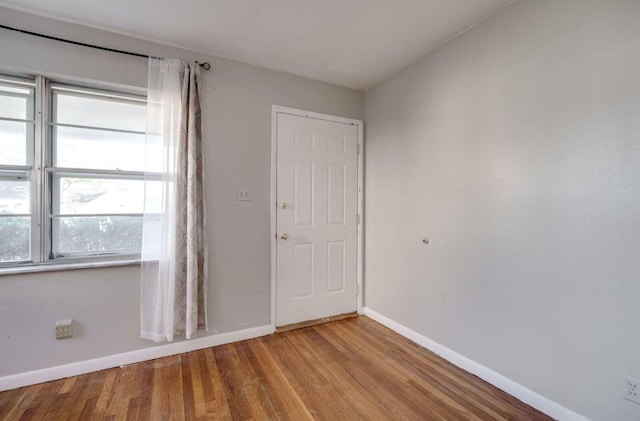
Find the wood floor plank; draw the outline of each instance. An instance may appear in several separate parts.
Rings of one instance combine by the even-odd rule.
[[[215,420],[226,420],[231,419],[231,413],[224,386],[220,375],[220,371],[215,361],[215,357],[214,348],[205,349],[205,361],[206,365],[201,365],[201,370],[202,372],[211,374],[211,393],[210,395],[206,393],[206,382],[204,383],[205,391],[205,398],[207,401],[207,414],[209,415],[213,414]],[[203,376],[203,380],[208,377]],[[204,372],[205,366],[207,371]]]
[[[333,405],[336,415],[340,419],[364,419],[366,414],[349,402],[350,395],[341,393],[342,385],[340,380],[330,368],[330,362],[326,361],[321,364],[314,364],[309,362],[314,361],[318,361],[318,350],[314,348],[313,344],[307,342],[308,334],[312,334],[316,331],[308,331],[303,334],[298,334],[296,340],[294,347],[300,352],[299,356],[300,360],[305,362],[310,369],[313,377],[320,379],[316,386],[316,390],[323,406]]]
[[[33,395],[33,399],[25,412],[26,416],[23,418],[30,419],[44,419],[50,412],[51,406],[58,396],[58,393],[64,382],[64,379],[43,384],[43,388],[38,393]],[[23,388],[22,391],[28,393],[28,388]]]
[[[301,353],[296,348],[296,342],[289,339],[299,334],[299,332],[293,331],[266,338],[269,348],[273,349],[277,361],[285,370],[287,377],[302,400],[314,418],[341,419],[347,419],[342,403],[327,396],[323,387],[329,380],[314,369],[313,364]]]
[[[46,389],[46,384],[38,384],[36,385],[19,389],[20,392],[16,398],[17,402],[9,407],[6,418],[9,419],[20,419],[25,412],[29,409],[31,402],[39,396],[42,389]],[[2,395],[9,392],[0,393],[0,400],[3,400]],[[3,415],[0,411],[0,416]]]
[[[103,417],[111,399],[112,395],[113,388],[116,378],[117,374],[117,370],[111,369],[107,370],[107,374],[98,397],[94,411],[94,414],[98,417]]]
[[[392,390],[400,389],[404,392],[400,396],[406,407],[413,407],[417,405],[419,411],[427,411],[427,414],[421,413],[424,417],[430,412],[436,409],[432,407],[424,406],[425,401],[442,403],[441,408],[446,418],[451,418],[469,420],[476,420],[481,419],[462,405],[459,400],[451,399],[438,388],[436,384],[427,384],[431,393],[427,395],[409,386],[408,381],[413,377],[410,368],[402,364],[396,359],[392,358],[392,352],[386,348],[387,344],[378,340],[368,341],[358,334],[350,335],[348,340],[352,342],[362,353],[365,348],[372,361],[378,362],[370,368],[377,376],[378,382],[388,373],[392,373],[387,382],[381,383]],[[343,326],[337,324],[332,327],[342,333],[346,333]]]
[[[0,420],[251,420],[358,420],[547,420],[551,418],[366,317],[357,317],[254,339],[64,379],[0,393]]]
[[[141,400],[140,397],[136,397],[129,400],[126,416],[126,421],[134,421],[142,419],[142,415],[140,412],[140,404]]]
[[[207,415],[206,403],[203,390],[202,381],[200,374],[198,362],[198,357],[203,351],[196,351],[196,352],[184,354],[182,357],[183,365],[182,369],[183,373],[183,381],[185,392],[183,398],[185,406],[185,414],[193,414],[193,419],[198,419]]]
[[[22,397],[22,390],[27,388],[19,388],[4,392],[4,396],[0,394],[0,414],[11,414],[19,408]]]
[[[375,406],[371,406],[365,396],[372,393],[352,387],[355,376],[351,374],[354,367],[354,361],[348,361],[348,358],[330,343],[321,336],[316,331],[306,333],[302,338],[303,342],[314,359],[321,358],[327,362],[322,365],[327,374],[332,379],[331,383],[335,385],[336,389],[334,393],[338,394],[348,407],[350,407],[359,419],[368,419],[376,416],[380,409]],[[384,399],[384,393],[378,386],[375,393],[378,399]],[[363,378],[368,377],[370,373],[361,371],[356,373],[356,376]],[[347,394],[341,393],[342,390],[350,390]],[[346,368],[344,362],[347,362],[348,366]],[[414,415],[419,415],[416,411]]]
[[[104,417],[114,417],[118,418],[128,406],[130,397],[128,391],[130,383],[133,379],[130,373],[131,366],[125,366],[116,371],[116,375],[111,394],[111,398],[103,414]]]
[[[79,420],[85,420],[90,419],[95,411],[101,392],[102,394],[103,387],[109,375],[112,370],[103,370],[98,372],[92,373],[92,380],[90,383],[86,401],[79,416]]]
[[[154,367],[150,362],[140,363],[141,367],[140,382],[138,386],[140,390],[140,399],[138,412],[146,417],[150,417],[151,411],[153,393],[149,392],[153,389],[155,373]],[[140,419],[145,419],[141,417]]]
[[[388,343],[393,343],[393,349],[386,348],[388,352],[384,355],[393,355],[400,358],[403,365],[419,375],[422,380],[428,380],[435,376],[440,378],[445,384],[455,385],[455,392],[457,397],[463,399],[470,398],[475,404],[490,407],[490,411],[497,411],[499,415],[496,419],[504,418],[508,419],[514,416],[520,419],[531,419],[530,407],[477,377],[449,363],[440,357],[405,338],[399,337],[389,329],[376,323],[359,324],[359,328],[353,335],[367,335],[368,339],[377,341],[383,338],[389,337]],[[384,347],[383,343],[377,342],[376,347]],[[428,361],[429,365],[419,363],[425,359]]]
[[[230,412],[231,418],[235,420],[243,420],[252,419],[252,411],[246,395],[243,390],[249,383],[255,380],[250,378],[245,364],[241,361],[235,344],[221,346],[216,350],[215,355],[216,364],[219,369],[220,377]]]
[[[162,376],[163,399],[161,419],[184,419],[184,405],[182,383],[181,356],[174,356],[168,357],[169,361],[168,365],[159,370]]]
[[[456,410],[455,418],[474,419],[501,419],[500,415],[484,404],[483,400],[469,400],[467,395],[461,386],[464,382],[458,384],[457,379],[450,378],[442,383],[431,366],[429,372],[420,377],[421,372],[415,368],[414,364],[408,360],[408,353],[397,343],[391,344],[383,342],[377,336],[367,337],[363,331],[359,331],[350,336],[349,340],[354,342],[360,346],[365,346],[367,342],[373,344],[372,351],[374,358],[385,359],[389,365],[389,369],[395,373],[403,375],[415,388],[427,397],[434,398],[438,401],[445,403],[448,408]],[[420,384],[424,384],[424,387],[415,387]],[[342,329],[339,325],[335,329]]]
[[[161,419],[162,409],[163,406],[166,408],[166,405],[163,405],[163,393],[162,376],[161,370],[158,369],[157,364],[159,360],[162,365],[162,359],[154,361],[150,366],[153,374],[153,380],[150,392],[151,398],[150,407],[150,419],[156,420]]]
[[[80,413],[85,402],[84,393],[87,389],[87,385],[92,374],[88,374],[83,376],[77,376],[77,380],[73,385],[69,392],[65,394],[65,398],[62,406],[58,408],[58,415],[61,419],[70,420],[74,419],[76,412]]]
[[[340,345],[344,355],[353,355],[353,358],[345,357],[350,360],[343,366],[355,382],[348,390],[359,390],[363,396],[368,402],[375,401],[370,404],[375,408],[376,402],[381,406],[381,410],[393,419],[416,419],[421,415],[406,405],[396,396],[397,390],[393,389],[381,388],[378,379],[379,375],[375,372],[376,361],[358,356],[360,352],[347,344],[334,332],[323,330],[320,334],[329,341]],[[440,402],[422,398],[421,403],[425,406],[426,412],[422,418],[426,420],[445,420],[450,419],[454,416],[446,405],[440,405]]]
[[[418,391],[411,387],[406,378],[401,371],[391,369],[386,360],[377,361],[371,358],[371,360],[360,362],[356,365],[360,371],[358,375],[368,380],[369,384],[376,389],[378,394],[383,394],[383,399],[388,402],[397,401],[398,405],[407,416],[412,419],[471,419],[458,410],[455,406],[441,400],[433,400],[421,395]]]
[[[326,337],[317,333],[314,335],[307,335],[316,350],[324,356],[328,361],[326,365],[336,379],[338,379],[344,389],[350,391],[345,396],[350,404],[358,408],[358,412],[371,419],[382,419],[388,417],[390,411],[393,419],[411,419],[401,408],[398,401],[392,396],[386,395],[380,391],[378,385],[371,381],[371,377],[356,358],[340,346],[340,342],[335,342],[330,339],[335,339],[332,334]],[[433,417],[428,419],[438,419]]]
[[[254,357],[251,361],[255,370],[261,378],[265,379],[265,389],[269,396],[275,408],[279,418],[298,420],[302,421],[307,420],[313,420],[312,416],[276,362],[263,341],[246,341]]]
[[[44,405],[33,406],[28,409],[36,411],[32,414],[35,420],[36,414],[44,414],[43,419],[61,419],[62,416],[69,407],[67,404],[69,393],[78,390],[70,387],[77,382],[66,382],[66,378],[65,380],[60,380],[57,385],[54,385],[54,390],[49,390],[45,382],[45,386],[35,398],[34,403],[38,401],[39,398],[44,398],[41,402],[49,401],[48,403]],[[60,393],[64,390],[68,391],[65,393]],[[47,400],[47,394],[49,395]],[[44,407],[46,405],[46,410]]]

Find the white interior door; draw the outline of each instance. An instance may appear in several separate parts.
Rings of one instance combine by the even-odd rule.
[[[276,325],[280,326],[352,312],[357,309],[358,185],[358,125],[282,113],[278,113],[276,133],[277,140],[276,205]]]

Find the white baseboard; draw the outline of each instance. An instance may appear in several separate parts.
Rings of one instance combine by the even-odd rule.
[[[374,320],[416,343],[426,348],[466,371],[475,375],[553,418],[562,421],[588,421],[587,418],[562,406],[557,403],[538,394],[492,370],[406,327],[380,314],[365,306],[364,314]]]
[[[88,360],[53,367],[0,377],[0,391],[8,390],[30,385],[88,373],[106,369],[183,353],[201,349],[264,336],[275,332],[271,326],[267,325],[238,331],[213,335],[181,342],[177,342]]]

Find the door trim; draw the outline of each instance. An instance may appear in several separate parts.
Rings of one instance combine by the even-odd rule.
[[[364,302],[364,260],[363,256],[364,236],[364,225],[365,221],[363,200],[364,194],[363,158],[364,152],[363,120],[359,120],[324,114],[286,107],[276,105],[272,105],[271,161],[271,184],[270,217],[271,222],[270,233],[271,285],[271,300],[270,323],[274,331],[276,327],[276,254],[277,247],[276,232],[276,214],[277,198],[276,194],[277,184],[277,128],[278,114],[286,114],[354,125],[358,129],[357,180],[358,191],[357,200],[357,208],[359,219],[357,226],[357,262],[356,266],[357,272],[356,280],[357,288],[357,295],[356,302],[358,314],[363,314]]]

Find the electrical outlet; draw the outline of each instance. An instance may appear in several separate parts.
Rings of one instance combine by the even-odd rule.
[[[72,319],[58,321],[55,326],[55,331],[56,339],[61,339],[71,337],[73,336]]]
[[[640,404],[640,380],[628,376],[624,376],[624,388],[623,392],[624,398]]]

